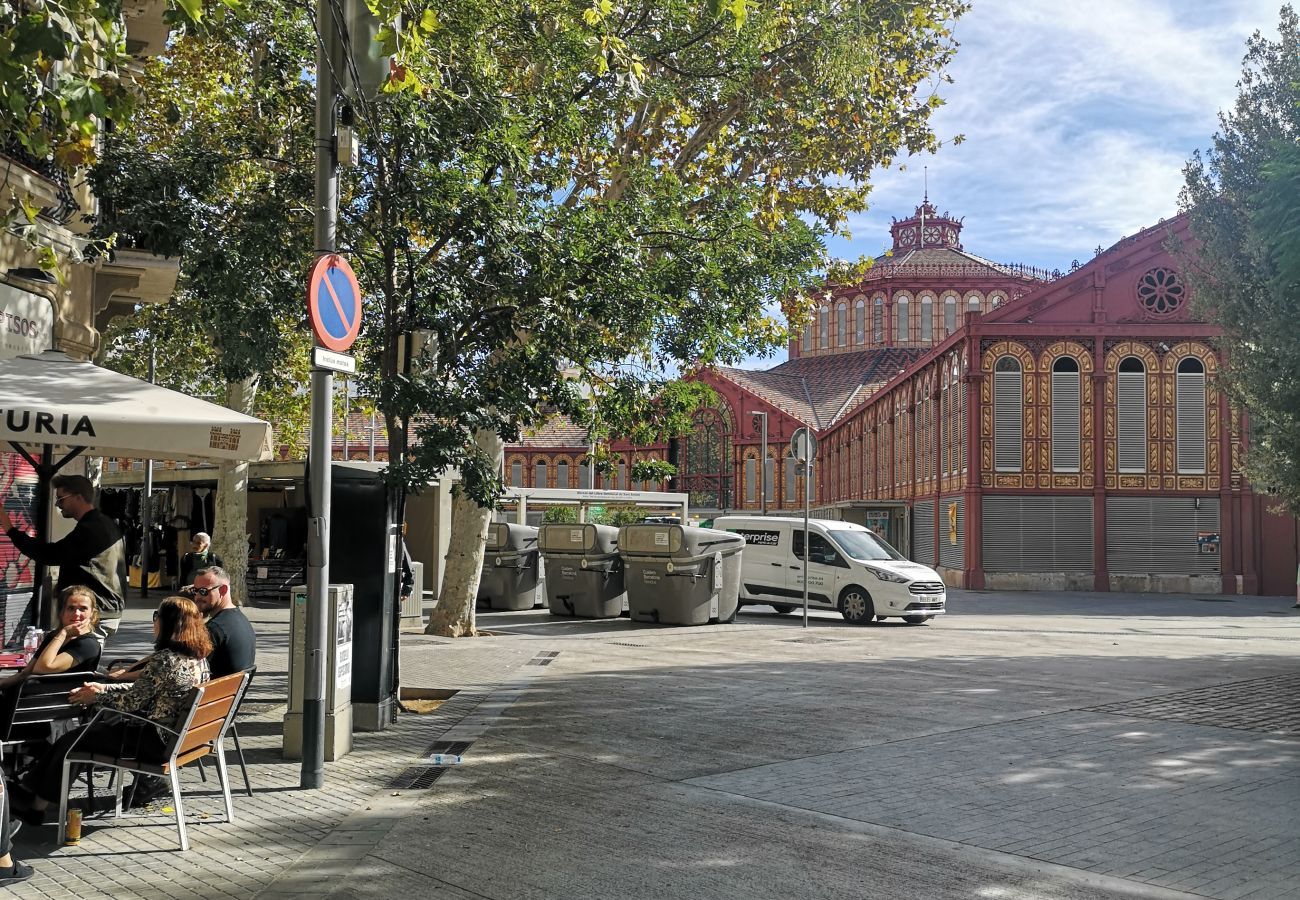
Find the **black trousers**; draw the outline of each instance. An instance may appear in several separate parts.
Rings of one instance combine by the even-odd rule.
[[[66,734],[53,744],[49,752],[31,767],[24,779],[26,786],[35,794],[51,804],[59,804],[62,780],[63,763],[75,742],[77,751],[161,762],[165,745],[154,726],[137,723],[102,721]]]
[[[9,789],[7,783],[0,783],[0,791],[2,791],[2,798],[0,798],[0,857],[10,853],[12,846],[12,835],[10,829],[10,814]]]

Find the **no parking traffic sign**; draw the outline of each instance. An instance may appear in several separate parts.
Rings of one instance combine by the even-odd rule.
[[[332,351],[343,352],[350,348],[359,333],[361,322],[361,295],[354,272],[344,258],[335,254],[326,254],[317,259],[310,273],[308,287],[308,305],[312,329],[320,344]]]

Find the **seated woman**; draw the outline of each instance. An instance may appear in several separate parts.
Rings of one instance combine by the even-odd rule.
[[[192,689],[209,678],[207,658],[212,648],[208,632],[197,606],[187,598],[174,596],[164,599],[154,614],[155,650],[136,681],[128,683],[89,682],[71,692],[68,701],[92,708],[109,707],[145,717],[158,725],[174,728],[185,699]],[[42,824],[46,807],[59,804],[63,762],[74,742],[79,750],[112,754],[127,752],[140,758],[160,760],[171,735],[165,731],[129,721],[108,719],[63,735],[45,756],[38,760],[11,792],[11,805],[16,815],[29,824]]]
[[[69,672],[95,672],[103,649],[95,630],[100,618],[95,593],[85,586],[75,585],[67,588],[61,594],[59,610],[60,627],[46,636],[28,663],[21,671],[0,680],[0,690],[14,687],[31,676]]]

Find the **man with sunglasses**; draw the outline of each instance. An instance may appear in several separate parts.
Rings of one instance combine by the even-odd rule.
[[[230,591],[229,575],[220,566],[208,566],[197,571],[192,585],[181,590],[192,599],[207,619],[207,625],[214,648],[208,659],[212,679],[254,667],[256,635],[248,619],[236,605]]]
[[[68,587],[82,584],[95,593],[101,618],[95,632],[104,640],[116,632],[121,622],[127,575],[127,558],[122,535],[114,521],[94,506],[95,488],[88,478],[78,475],[59,475],[52,479],[56,506],[63,517],[77,520],[74,529],[60,540],[46,543],[16,527],[7,512],[0,503],[0,527],[22,554],[38,562],[60,567],[55,591],[60,594]]]

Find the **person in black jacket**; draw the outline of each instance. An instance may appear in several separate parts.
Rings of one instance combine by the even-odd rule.
[[[121,622],[127,576],[127,558],[122,535],[114,522],[94,506],[94,486],[86,477],[77,475],[59,475],[51,480],[56,495],[55,504],[63,517],[75,519],[77,524],[69,534],[56,542],[44,542],[15,527],[5,508],[0,503],[0,525],[19,552],[37,562],[60,567],[56,590],[61,594],[67,587],[83,584],[95,593],[101,618],[95,631],[105,639],[116,632]]]
[[[220,557],[210,550],[211,538],[206,532],[196,532],[193,536],[191,542],[191,551],[183,555],[180,565],[178,586],[184,587],[192,584],[195,576],[200,569],[211,567],[220,567],[224,565]]]

